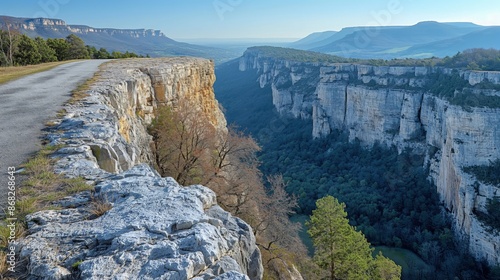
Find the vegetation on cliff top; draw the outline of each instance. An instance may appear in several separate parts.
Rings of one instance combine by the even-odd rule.
[[[475,70],[488,69],[500,69],[500,51],[479,49],[468,50],[455,56],[442,59],[435,58],[425,59],[408,59],[374,60],[345,59],[340,57],[318,53],[285,48],[267,47],[253,47],[247,51],[257,53],[261,56],[305,63],[336,63],[345,62],[377,66],[438,66],[448,68],[455,68]],[[391,80],[388,85],[380,85],[373,80],[366,84],[354,72],[349,82],[357,85],[361,85],[377,89],[384,88],[407,89],[405,90],[418,89],[423,90],[448,101],[453,105],[460,106],[469,111],[474,107],[485,108],[500,108],[500,96],[484,94],[490,90],[500,90],[500,86],[486,80],[473,86],[455,69],[450,73],[445,73],[442,68],[431,72],[424,78],[425,83],[419,87],[409,86],[409,79],[415,77],[413,73],[407,74],[408,81],[404,84],[397,84],[392,80],[406,78],[401,75]],[[275,80],[276,88],[292,88],[292,83],[288,71],[281,69]],[[303,89],[300,85],[308,85],[311,81],[303,79],[293,85],[293,90],[308,93],[314,91],[315,86]],[[311,68],[319,72],[320,65]]]
[[[451,57],[438,58],[436,57],[422,59],[402,58],[388,60],[378,59],[359,59],[347,58],[310,51],[306,51],[288,48],[265,46],[247,48],[247,52],[252,53],[257,53],[261,56],[264,57],[308,63],[350,63],[363,64],[377,66],[406,66],[410,67],[421,66],[438,66],[448,68],[487,71],[500,71],[500,50],[492,49],[471,49],[460,52]]]
[[[326,63],[351,63],[357,60],[346,58],[316,52],[299,50],[290,48],[275,47],[269,46],[260,46],[258,47],[254,47],[248,48],[247,52],[254,53],[258,53],[260,56],[265,57],[284,60],[288,60],[298,62],[302,62],[313,63],[317,62]]]
[[[500,71],[500,50],[494,49],[479,49],[471,49],[458,53],[452,57],[446,57],[441,60],[437,65],[449,68],[464,69],[472,70],[491,71]]]
[[[16,30],[0,30],[0,66],[14,66],[35,65],[35,64],[69,60],[76,59],[105,59],[118,58],[141,57],[134,53],[127,52],[125,53],[115,52],[109,53],[106,49],[102,48],[98,50],[94,47],[85,45],[84,41],[76,35],[72,34],[63,39],[61,38],[50,38],[46,40],[40,37],[33,39],[24,34],[20,34]]]

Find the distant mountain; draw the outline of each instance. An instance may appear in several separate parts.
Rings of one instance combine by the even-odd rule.
[[[447,22],[446,24],[458,27],[467,28],[481,28],[484,27],[470,22]]]
[[[341,39],[326,45],[311,50],[327,53],[350,57],[365,58],[377,57],[388,58],[400,52],[408,49],[418,44],[424,44],[454,38],[468,34],[481,28],[482,27],[460,27],[452,25],[434,22],[422,22],[412,26],[384,29],[360,30],[348,35]]]
[[[340,30],[342,31],[337,32],[332,35],[328,37],[322,38],[319,40],[311,40],[309,44],[298,44],[302,39],[290,44],[286,47],[301,49],[302,50],[311,50],[325,46],[344,38],[349,35],[361,30],[367,30],[375,28],[384,29],[396,28],[389,25],[389,27],[347,27]],[[316,33],[314,33],[304,38],[305,39]]]
[[[323,36],[321,40],[313,40],[319,36],[314,33],[305,38],[291,44],[288,47],[315,51],[347,57],[360,58],[381,58],[386,59],[408,57],[423,57],[452,55],[461,50],[477,47],[494,47],[496,40],[485,33],[480,32],[489,28],[467,22],[458,22],[442,23],[427,21],[412,26],[348,27],[328,37]],[[460,38],[478,32],[473,39],[468,37]],[[476,40],[464,44],[464,40]],[[446,47],[447,43],[453,46]],[[500,44],[495,47],[500,48]]]
[[[339,32],[335,31],[325,31],[323,32],[316,32],[309,35],[304,38],[292,43],[288,44],[287,46],[292,48],[303,49],[314,48],[315,44],[331,37],[335,34]]]
[[[490,27],[482,30],[469,33],[465,35],[445,40],[418,45],[412,47],[400,54],[407,57],[416,57],[414,58],[427,57],[430,55],[439,57],[450,56],[467,49],[478,48],[491,49],[489,48],[500,49],[500,27]]]
[[[153,57],[161,56],[180,55],[203,57],[223,61],[239,56],[241,54],[217,48],[208,47],[184,43],[176,41],[168,37],[159,30],[145,29],[126,29],[96,28],[83,25],[69,25],[61,19],[35,18],[20,18],[5,16],[0,16],[0,29],[5,29],[7,23],[12,29],[16,30],[31,37],[56,38],[64,38],[71,34],[75,34],[84,40],[87,45],[95,46],[97,48],[105,48],[109,51],[129,51],[144,55],[148,54]]]

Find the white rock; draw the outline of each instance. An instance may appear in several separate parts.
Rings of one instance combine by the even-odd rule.
[[[82,176],[90,182],[97,183],[95,196],[108,201],[112,208],[99,218],[91,213],[89,193],[63,199],[59,204],[78,208],[55,211],[41,211],[28,216],[29,235],[20,242],[20,257],[29,259],[28,279],[64,279],[78,275],[82,279],[191,279],[210,271],[214,272],[204,279],[212,279],[219,276],[223,279],[263,279],[263,270],[260,252],[257,247],[253,230],[239,218],[234,217],[217,206],[215,192],[202,186],[181,187],[171,178],[162,178],[149,166],[152,156],[149,146],[152,137],[147,134],[147,126],[154,117],[155,108],[163,104],[172,104],[181,98],[196,101],[218,131],[226,131],[226,122],[213,95],[214,70],[212,61],[193,58],[151,59],[129,60],[107,64],[101,73],[101,77],[89,92],[90,96],[77,106],[68,106],[69,117],[65,118],[49,138],[53,142],[67,146],[56,153],[55,171],[69,177]],[[72,267],[78,263],[78,271],[72,272]]]

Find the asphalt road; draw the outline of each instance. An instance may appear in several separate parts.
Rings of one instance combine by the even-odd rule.
[[[19,166],[40,150],[42,138],[42,130],[45,126],[46,122],[55,117],[57,112],[62,109],[62,105],[70,99],[72,90],[85,81],[92,77],[104,60],[88,60],[68,63],[47,71],[35,74],[4,84],[0,86],[0,217],[7,202],[9,177],[8,173],[10,166],[19,171]],[[20,184],[18,175],[16,177],[15,184]]]

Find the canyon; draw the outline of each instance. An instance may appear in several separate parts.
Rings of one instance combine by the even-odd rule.
[[[425,166],[429,171],[429,178],[434,184],[446,211],[452,214],[454,231],[477,260],[485,260],[491,265],[500,265],[500,237],[497,232],[489,230],[477,217],[476,212],[485,212],[487,201],[500,194],[500,187],[481,182],[472,175],[464,171],[465,167],[489,164],[500,158],[499,139],[500,110],[494,101],[500,96],[500,72],[490,72],[462,70],[428,66],[376,66],[352,63],[312,62],[270,54],[261,48],[249,48],[239,60],[239,71],[257,71],[260,87],[271,87],[273,105],[282,116],[310,120],[313,125],[312,137],[319,138],[341,131],[347,132],[350,141],[358,140],[368,148],[378,143],[388,147],[396,146],[399,152],[407,150],[425,157]],[[450,79],[458,79],[460,87],[453,90],[450,97],[435,91],[431,85],[443,86]],[[467,102],[457,101],[457,96],[466,96]],[[443,78],[443,84],[436,82],[437,77]]]
[[[252,228],[242,220],[233,216],[218,206],[215,193],[204,186],[181,186],[171,178],[163,178],[152,168],[151,137],[146,130],[159,106],[175,107],[178,102],[189,102],[196,110],[200,118],[206,118],[215,129],[222,133],[227,132],[226,121],[215,98],[212,86],[215,80],[213,60],[183,57],[179,58],[149,59],[114,61],[104,65],[87,91],[88,96],[74,104],[67,104],[65,116],[57,120],[46,137],[50,144],[59,148],[53,155],[56,173],[70,178],[81,177],[95,187],[95,192],[84,192],[54,203],[59,210],[47,210],[27,215],[28,235],[18,243],[19,258],[29,260],[28,274],[31,279],[65,279],[76,276],[82,279],[243,279],[263,279],[263,270],[260,251],[257,247]],[[97,198],[107,201],[113,207],[101,216],[92,215],[91,204]]]

